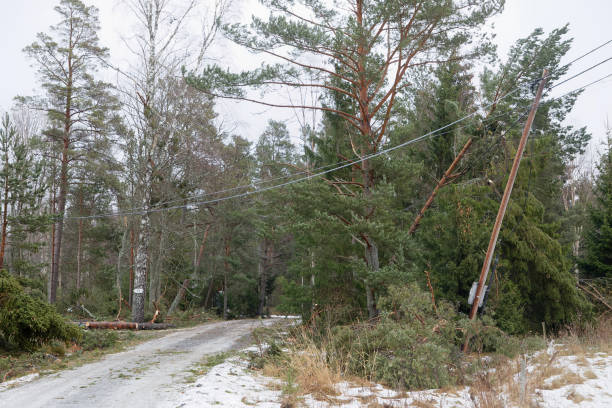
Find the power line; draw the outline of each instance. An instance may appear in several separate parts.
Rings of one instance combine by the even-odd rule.
[[[439,132],[465,120],[475,115],[479,110],[475,111],[446,125],[403,143],[371,154],[358,159],[335,163],[335,167],[315,173],[308,171],[308,176],[282,183],[230,196],[173,206],[165,207],[158,206],[173,202],[189,200],[199,197],[214,195],[237,190],[294,176],[305,172],[279,177],[275,179],[264,180],[246,185],[231,188],[188,198],[177,199],[155,204],[155,208],[141,208],[136,210],[77,217],[67,217],[63,219],[88,219],[135,215],[140,215],[176,209],[187,209],[204,205],[211,204],[264,192],[322,176],[327,174],[393,151],[433,136],[440,136]],[[564,68],[570,65],[612,42],[611,39],[554,71]],[[569,81],[612,59],[611,57],[590,67],[552,87],[553,88]],[[611,76],[609,75],[551,100],[556,100],[569,94],[586,88]],[[486,109],[518,91],[524,84],[516,87],[507,93],[498,100],[484,107]],[[156,110],[151,109],[158,117],[163,118]],[[322,169],[332,165],[325,165],[318,169]],[[125,75],[120,69],[116,71]],[[541,81],[541,77],[534,82]]]
[[[300,175],[306,174],[332,167],[347,163],[358,163],[358,161],[351,159],[345,160],[318,167],[311,169],[306,169],[289,174],[268,179],[256,181],[252,183],[221,190],[214,191],[166,201],[158,202],[151,206],[154,208],[160,207],[164,205],[182,201],[188,201],[208,196],[212,196],[224,193],[243,189],[286,179]],[[488,124],[492,123],[497,119],[504,116],[507,116],[508,112],[504,112],[485,119]],[[457,128],[446,131],[447,132],[437,133],[437,136],[442,136],[467,127],[469,125],[464,125]],[[144,209],[143,206],[137,209]],[[133,207],[132,211],[136,210]]]
[[[394,151],[401,148],[421,141],[434,135],[443,130],[462,122],[478,113],[478,109],[473,112],[458,119],[450,123],[416,138],[386,149],[381,150],[365,156],[326,170],[310,174],[306,176],[286,182],[226,197],[167,207],[158,208],[142,209],[135,211],[115,212],[88,216],[74,217],[65,217],[65,219],[88,219],[135,215],[140,215],[178,209],[188,209],[191,207],[197,207],[243,197],[272,190],[325,175],[332,172],[348,167],[352,166],[357,163],[361,163],[372,158]],[[497,101],[484,107],[489,107],[519,90],[517,86],[513,91],[509,92]]]
[[[289,178],[303,174],[311,174],[315,171],[341,165],[341,167],[334,168],[329,171],[318,173],[312,177],[315,177],[320,174],[325,174],[367,160],[368,156],[360,159],[350,159],[330,164],[313,169],[306,170],[287,175],[265,180],[258,181],[247,184],[226,189],[183,198],[170,200],[156,203],[151,208],[147,209],[143,207],[131,210],[130,214],[136,215],[170,209],[178,207],[160,207],[160,206],[171,203],[196,199],[201,197],[212,196],[224,193],[238,190]],[[432,131],[427,134],[428,136],[434,134],[441,135],[446,134],[449,132],[439,133],[439,131],[454,125],[478,113],[478,110],[475,111],[457,121]],[[483,106],[486,108],[498,103],[507,97],[515,93],[522,87],[532,83],[518,85],[513,89],[489,105]],[[491,120],[506,115],[503,113],[488,119]],[[116,213],[99,214],[99,216],[112,216]],[[162,119],[161,115],[152,108],[151,108],[154,113]],[[399,145],[389,150],[393,150],[404,145]],[[79,219],[74,217],[66,217],[66,219]],[[190,204],[184,204],[187,206]],[[464,128],[465,126],[459,127]]]
[[[260,193],[284,187],[304,181],[323,176],[327,174],[382,155],[421,141],[433,136],[439,136],[438,132],[461,122],[474,115],[478,111],[475,111],[442,127],[429,132],[423,135],[400,144],[374,153],[333,168],[312,174],[283,183],[277,184],[259,189],[224,197],[214,199],[168,207],[145,209],[134,211],[117,212],[87,216],[77,217],[66,217],[66,219],[91,219],[123,216],[140,215],[179,209],[188,209],[217,203],[233,199],[241,198]]]
[[[314,169],[310,169],[270,179],[255,181],[251,183],[217,191],[203,193],[186,197],[173,199],[160,202],[153,204],[149,210],[159,208],[168,204],[179,202],[185,202],[204,197],[208,197],[239,190],[286,179],[302,174],[307,174],[318,170],[322,170],[331,167],[348,163],[357,163],[360,161],[348,160],[338,162],[323,166]],[[612,43],[612,38],[581,55],[562,66],[551,71],[548,75],[549,78],[553,73],[566,68],[578,61],[593,53],[607,45]],[[563,84],[608,61],[612,58],[607,59],[573,76],[552,87],[554,88]],[[103,61],[105,65],[123,75],[130,80],[135,81],[135,79],[120,69],[105,61]],[[150,106],[150,110],[161,119],[165,119],[156,109]],[[516,87],[515,90],[508,93],[501,98],[498,102],[516,91]],[[130,210],[132,211],[145,210],[145,206]],[[175,129],[179,134],[185,132]],[[541,78],[531,83],[537,83]]]
[[[603,60],[594,65],[593,65],[586,69],[566,79],[559,83],[558,83],[551,87],[551,89],[553,89],[566,83],[577,77],[582,75],[587,72],[611,60],[612,60],[612,56],[608,58]]]

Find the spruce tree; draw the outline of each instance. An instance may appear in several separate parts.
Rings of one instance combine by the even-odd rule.
[[[25,136],[20,134],[7,113],[3,118],[0,130],[0,166],[1,204],[0,229],[1,233],[0,244],[0,269],[4,268],[9,269],[7,259],[9,254],[8,247],[14,248],[11,268],[21,276],[28,268],[26,257],[22,256],[24,251],[36,252],[39,246],[34,243],[28,242],[29,235],[46,231],[51,219],[48,214],[41,213],[40,203],[47,191],[47,187],[44,183],[40,183],[44,161],[39,158],[35,157],[36,140],[28,140]]]
[[[573,94],[558,100],[544,100],[539,109],[504,221],[496,253],[498,260],[496,271],[492,273],[488,309],[502,329],[514,333],[537,329],[543,320],[552,327],[561,327],[586,306],[576,288],[571,271],[571,252],[562,239],[562,189],[565,170],[575,156],[583,151],[589,137],[585,129],[574,129],[561,123],[573,106],[577,96]],[[467,175],[455,187],[442,190],[436,199],[436,205],[425,216],[416,235],[417,244],[422,248],[415,264],[417,273],[427,270],[431,273],[433,286],[440,297],[457,302],[464,311],[468,310],[466,299],[473,281],[477,280],[503,189],[521,132],[521,113],[528,108],[533,96],[528,86],[523,86],[507,98],[497,103],[496,112],[489,117],[481,118],[478,127],[466,127],[463,132],[471,132],[475,139],[475,147],[467,157],[462,172]],[[569,49],[571,40],[566,39],[567,27],[562,27],[545,36],[540,28],[513,46],[508,59],[496,72],[487,70],[483,74],[481,92],[488,104],[520,84],[521,79],[537,79],[545,66],[557,77],[568,68],[560,66],[560,59]]]
[[[597,277],[612,278],[612,138],[609,130],[608,136],[607,151],[602,155],[598,168],[599,172],[595,185],[595,201],[588,211],[589,223],[584,235],[582,248],[583,253],[579,263],[581,275],[590,278]]]

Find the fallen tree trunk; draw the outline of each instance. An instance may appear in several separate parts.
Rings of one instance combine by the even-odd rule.
[[[430,207],[434,200],[440,188],[458,176],[452,173],[461,159],[468,150],[472,144],[472,138],[470,138],[463,147],[459,154],[456,157],[437,184],[424,205],[417,215],[409,230],[409,235],[412,235],[418,227],[422,218],[423,218],[425,211]]]
[[[147,323],[125,322],[79,322],[79,326],[89,329],[102,329],[125,330],[161,330],[171,328],[175,326],[167,323]]]

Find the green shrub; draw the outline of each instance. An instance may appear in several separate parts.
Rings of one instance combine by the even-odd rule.
[[[89,330],[84,332],[83,336],[79,343],[83,350],[104,349],[112,347],[116,344],[119,339],[119,335],[116,331],[100,330]],[[129,332],[129,335],[133,335],[133,333]]]
[[[43,301],[26,294],[18,281],[5,270],[0,270],[0,331],[6,342],[22,349],[31,350],[53,339],[64,341],[78,340],[83,332],[77,327],[69,323],[49,305]]]
[[[404,287],[391,287],[387,296],[378,300],[381,312],[379,320],[358,324],[330,327],[327,334],[320,333],[317,327],[312,327],[309,335],[327,355],[328,363],[349,373],[399,389],[419,389],[438,388],[467,382],[473,371],[478,369],[478,364],[465,364],[461,348],[467,336],[470,341],[470,350],[477,352],[496,353],[511,357],[521,352],[530,352],[545,345],[541,339],[530,337],[522,340],[507,334],[497,327],[493,319],[488,315],[471,322],[465,315],[458,313],[450,303],[440,300],[433,309],[430,293],[421,290],[415,283]]]
[[[65,356],[66,352],[65,343],[60,341],[54,340],[50,342],[49,342],[41,347],[40,351],[54,356],[61,357]]]
[[[495,326],[495,322],[491,316],[486,315],[473,321],[468,320],[464,320],[465,325],[463,330],[467,333],[471,350],[480,353],[499,353],[509,357],[513,357],[521,351],[521,345],[518,338],[510,336],[500,329]]]
[[[462,339],[460,317],[449,304],[443,302],[437,305],[437,313],[433,310],[430,295],[414,285],[398,288],[390,288],[388,296],[380,300],[381,313],[380,322],[332,328],[331,336],[332,342],[330,346],[331,358],[340,360],[349,372],[400,389],[438,388],[455,383],[460,377],[458,371],[460,355],[458,345]]]

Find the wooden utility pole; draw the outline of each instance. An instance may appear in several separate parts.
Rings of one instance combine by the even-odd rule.
[[[543,72],[542,78],[538,87],[537,92],[523,131],[515,157],[498,212],[481,272],[476,292],[469,317],[472,321],[476,316],[483,290],[484,284],[486,281],[499,233],[518,171],[519,167],[527,140],[543,91],[548,75],[546,68]],[[463,349],[466,351],[468,346],[467,339]]]
[[[424,215],[424,214],[431,205],[440,188],[457,177],[453,172],[455,168],[472,144],[472,138],[470,138],[465,144],[462,149],[453,161],[430,195],[423,207],[419,212],[411,226],[409,230],[409,235],[413,234],[418,227],[420,222]]]

